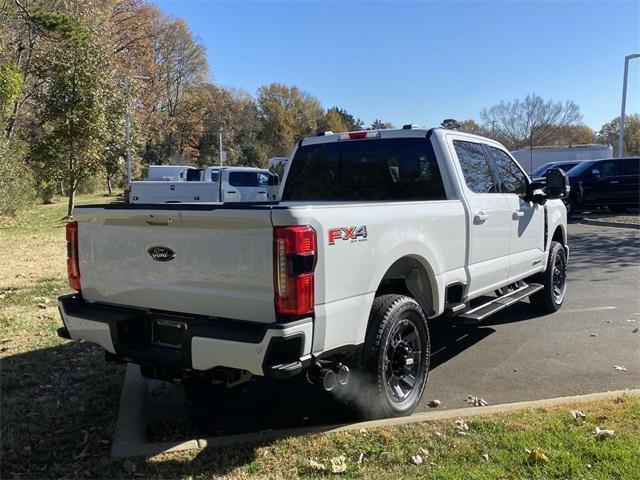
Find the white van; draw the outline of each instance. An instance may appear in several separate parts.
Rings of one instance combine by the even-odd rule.
[[[247,167],[208,167],[203,169],[189,168],[186,172],[185,180],[169,181],[137,181],[131,183],[130,204],[189,203],[267,202],[275,200],[277,193],[278,177],[263,169]]]

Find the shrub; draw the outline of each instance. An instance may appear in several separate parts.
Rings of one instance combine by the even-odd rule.
[[[5,138],[0,138],[0,215],[14,215],[23,208],[31,204],[35,198],[34,181],[32,173],[29,168],[25,165],[23,158],[23,149],[17,142],[9,140]]]

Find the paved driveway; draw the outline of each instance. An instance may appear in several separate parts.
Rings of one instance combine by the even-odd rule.
[[[569,231],[571,251],[568,292],[563,308],[553,315],[537,316],[526,302],[506,310],[476,326],[463,328],[441,323],[432,325],[432,369],[420,410],[426,410],[430,399],[439,399],[442,403],[439,409],[465,407],[467,395],[477,395],[492,404],[640,387],[640,333],[632,333],[633,329],[640,326],[640,232],[636,230],[570,224]],[[162,399],[163,408],[151,405],[157,419],[179,410],[190,416],[190,425],[204,434],[216,435],[327,423],[337,423],[352,420],[332,397],[300,379],[279,383],[260,380],[230,391],[193,388],[188,393],[188,409],[176,409]],[[171,431],[162,426],[163,432],[175,438]],[[626,371],[614,370],[615,365],[626,367]]]
[[[480,396],[492,404],[537,399],[635,387],[640,386],[640,334],[631,331],[640,325],[640,234],[637,230],[569,224],[570,259],[568,270],[568,292],[563,308],[555,314],[540,317],[524,302],[497,314],[474,328],[459,331],[448,327],[434,329],[433,366],[423,404],[434,398],[440,399],[444,408],[462,407],[468,394]],[[626,367],[627,371],[614,370],[615,365]]]

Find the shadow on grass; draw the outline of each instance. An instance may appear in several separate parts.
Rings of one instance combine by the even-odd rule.
[[[1,368],[2,445],[1,478],[47,478],[77,476],[92,477],[102,475],[96,466],[108,464],[109,443],[116,417],[122,375],[121,368],[105,364],[102,350],[98,347],[76,342],[5,356],[0,360]]]

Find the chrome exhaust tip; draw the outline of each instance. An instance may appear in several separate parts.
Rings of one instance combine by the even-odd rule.
[[[312,367],[307,373],[307,379],[311,384],[320,385],[325,391],[330,392],[334,390],[338,383],[338,375],[332,370],[328,368],[318,367]]]
[[[337,381],[339,385],[344,386],[349,382],[350,378],[350,372],[349,368],[345,365],[339,363],[336,367],[335,371],[337,376]]]

